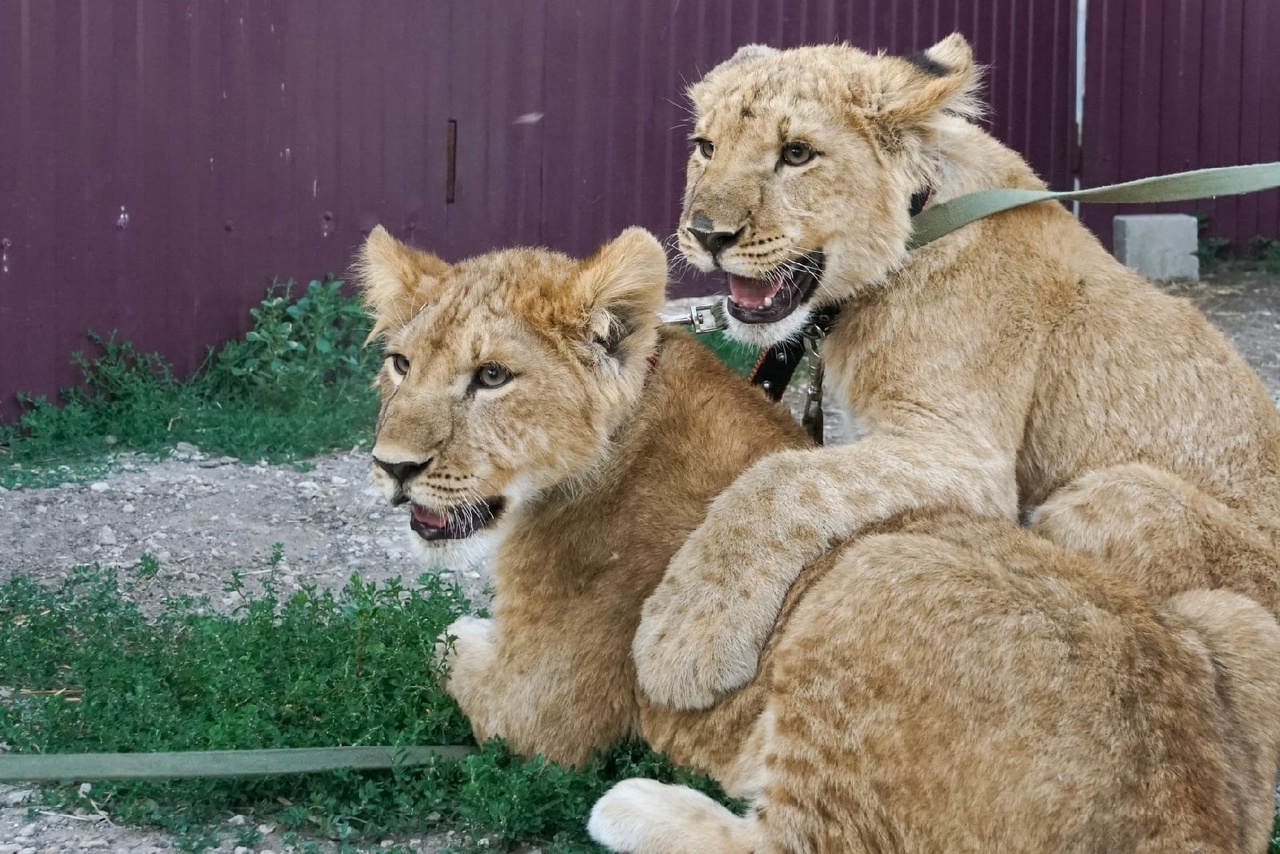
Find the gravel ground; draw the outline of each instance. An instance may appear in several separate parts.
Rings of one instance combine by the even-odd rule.
[[[146,608],[178,594],[208,595],[213,608],[232,608],[237,601],[222,591],[232,571],[264,574],[274,543],[283,543],[285,556],[276,577],[284,592],[305,584],[339,587],[355,572],[367,579],[416,578],[422,570],[410,555],[406,512],[383,505],[371,489],[367,453],[355,451],[315,459],[313,467],[254,465],[201,453],[198,448],[182,446],[160,462],[124,454],[117,459],[119,470],[98,481],[45,489],[0,490],[0,580],[24,573],[53,584],[67,577],[74,566],[96,561],[119,569],[122,578],[136,582],[135,594]],[[28,802],[31,789],[0,786],[0,854],[48,854],[83,851],[148,852],[168,850],[177,843],[170,835],[112,825],[105,814],[56,815]],[[1250,272],[1230,271],[1193,283],[1171,286],[1172,291],[1192,299],[1228,333],[1280,402],[1280,279]],[[262,854],[293,850],[265,826],[265,839],[249,850],[226,841],[217,851]],[[446,836],[386,840],[372,850],[396,845],[431,852],[450,842]],[[478,569],[455,578],[471,596],[483,599],[486,579]],[[840,414],[829,404],[828,441],[839,442],[846,436]],[[164,570],[149,581],[138,572],[144,552],[158,557]],[[229,816],[222,837],[232,839],[245,818]]]

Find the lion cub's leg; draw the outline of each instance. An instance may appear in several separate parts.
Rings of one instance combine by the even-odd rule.
[[[464,615],[450,625],[436,642],[435,658],[446,670],[444,687],[473,725],[478,742],[502,733],[504,729],[498,721],[491,720],[495,714],[497,703],[491,691],[497,658],[494,620]],[[448,637],[454,638],[452,644],[445,642]]]
[[[1171,473],[1141,464],[1127,464],[1087,473],[1054,493],[1031,515],[1031,529],[1072,551],[1089,554],[1102,559],[1112,572],[1133,581],[1157,600],[1193,589],[1228,589],[1248,596],[1263,604],[1273,615],[1280,614],[1280,551],[1272,534],[1258,527],[1250,518],[1209,496]]]
[[[1274,821],[1277,764],[1280,760],[1280,625],[1254,601],[1233,593],[1203,590],[1180,594],[1158,608],[1176,632],[1180,622],[1188,623],[1207,649],[1222,720],[1217,728],[1231,761],[1232,789],[1236,795],[1233,812],[1239,817],[1241,850],[1260,851],[1265,849]]]
[[[589,834],[596,842],[613,851],[635,854],[678,854],[682,852],[722,852],[726,854],[747,854],[766,851],[756,839],[754,816],[739,817],[707,796],[687,787],[664,784],[650,779],[634,778],[617,783],[594,805],[588,823]]]

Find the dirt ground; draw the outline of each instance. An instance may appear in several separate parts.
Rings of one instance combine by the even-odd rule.
[[[53,584],[68,576],[73,566],[94,562],[118,568],[122,578],[137,582],[137,594],[147,607],[175,594],[208,595],[213,608],[231,608],[237,602],[222,591],[232,571],[264,574],[274,543],[284,544],[284,559],[276,574],[284,591],[306,584],[340,587],[354,572],[367,579],[416,578],[423,570],[410,555],[407,511],[384,506],[370,487],[368,454],[357,450],[316,459],[313,467],[269,466],[209,456],[190,446],[181,446],[161,462],[121,454],[118,471],[92,483],[64,484],[61,488],[0,490],[0,580],[24,573]],[[1228,334],[1280,403],[1280,278],[1235,269],[1169,289],[1194,301]],[[150,852],[170,849],[176,841],[167,835],[116,827],[99,815],[57,815],[23,805],[29,789],[0,786],[0,854],[48,854],[78,851]],[[469,595],[483,597],[486,578],[476,569],[455,577]],[[424,850],[436,850],[446,838],[424,837],[383,842]],[[143,553],[158,557],[163,570],[149,581],[139,571]],[[270,833],[254,850],[262,854],[292,850]],[[837,415],[830,420],[829,442],[843,439],[843,423]],[[247,853],[228,841],[218,851]],[[228,816],[227,838],[232,839],[236,818]]]

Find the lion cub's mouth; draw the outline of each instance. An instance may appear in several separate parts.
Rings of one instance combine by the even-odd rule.
[[[728,313],[740,322],[753,324],[777,322],[788,316],[811,297],[816,289],[823,269],[823,252],[814,252],[797,260],[789,262],[776,269],[761,280],[729,274],[730,295],[727,304]]]
[[[501,496],[481,500],[472,504],[453,507],[446,511],[436,511],[415,503],[411,507],[411,529],[423,539],[429,541],[467,538],[492,524],[501,514],[505,506],[505,501]]]

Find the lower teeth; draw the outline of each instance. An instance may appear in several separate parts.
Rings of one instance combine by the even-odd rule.
[[[773,297],[766,297],[763,304],[765,308],[771,308],[773,304]]]

